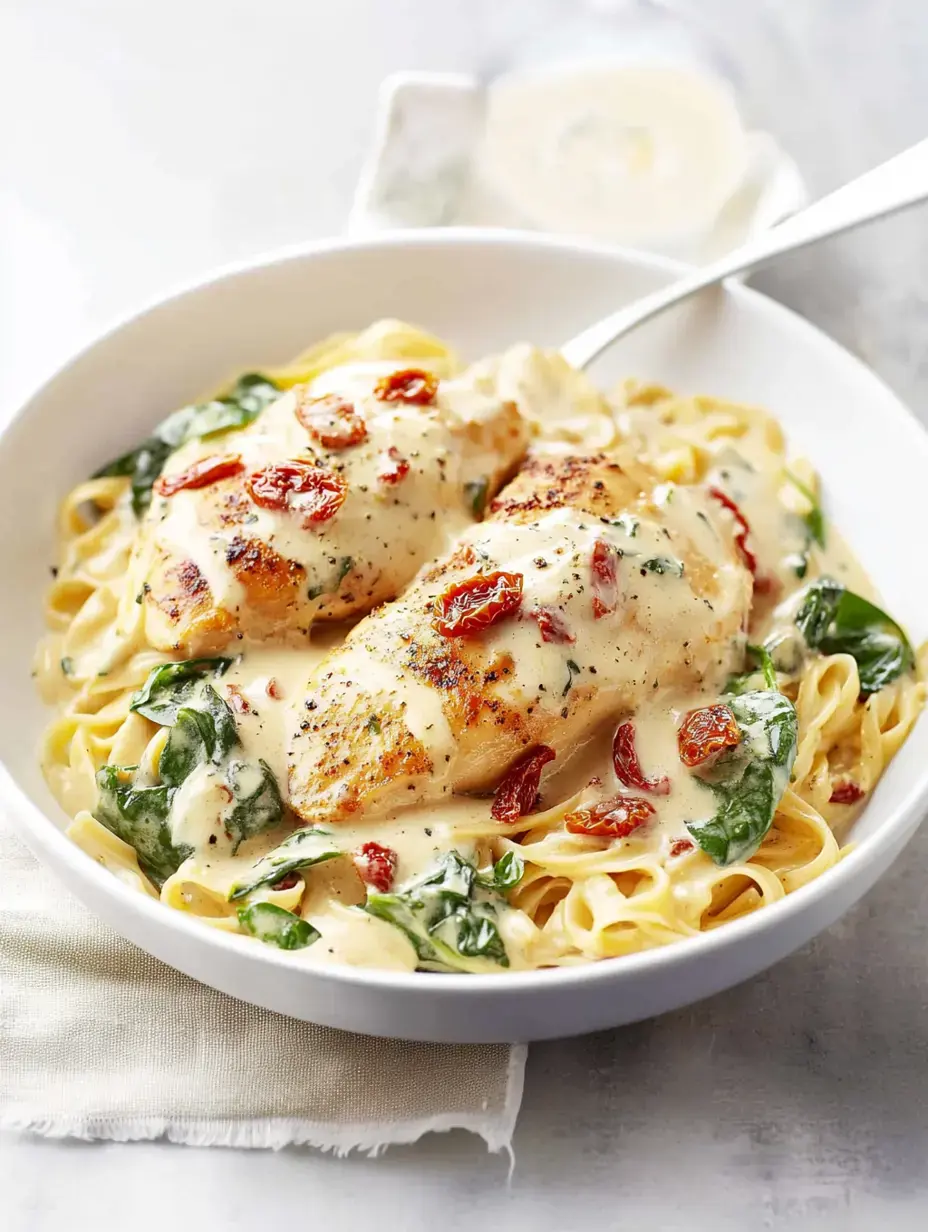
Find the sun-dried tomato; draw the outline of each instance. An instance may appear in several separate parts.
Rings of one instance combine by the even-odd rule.
[[[386,893],[391,889],[398,861],[397,852],[374,841],[365,842],[355,853],[353,857],[356,868],[363,881],[381,893]]]
[[[635,729],[633,723],[628,721],[620,724],[615,733],[612,752],[615,772],[620,782],[625,786],[650,792],[656,795],[669,795],[671,788],[670,779],[666,776],[649,778],[644,775],[638,758],[635,741]]]
[[[400,454],[399,450],[394,446],[390,446],[386,454],[382,457],[378,477],[380,482],[393,485],[400,483],[408,474],[410,470],[410,462]]]
[[[591,559],[591,577],[593,596],[592,603],[594,618],[598,620],[614,612],[618,601],[618,555],[614,546],[599,538],[594,544]]]
[[[401,402],[422,405],[432,402],[438,390],[438,378],[426,370],[417,368],[409,368],[390,373],[379,380],[374,387],[374,396],[384,402]]]
[[[571,833],[601,837],[624,838],[649,820],[657,811],[648,801],[639,797],[617,796],[568,814],[565,820],[566,828]]]
[[[715,486],[709,488],[709,494],[732,514],[738,529],[735,538],[735,542],[744,563],[753,575],[756,575],[758,566],[756,556],[747,545],[747,538],[750,533],[750,525],[737,504],[725,493]]]
[[[271,677],[267,682],[265,691],[269,697],[275,700],[280,700],[284,695],[280,685],[278,681],[275,677]]]
[[[274,885],[274,889],[278,891],[293,889],[298,885],[301,879],[299,875],[296,871],[292,871]]]
[[[519,573],[494,572],[489,574],[478,574],[453,584],[436,600],[433,626],[445,637],[463,636],[480,632],[517,611],[522,601],[523,576]]]
[[[671,858],[676,858],[681,856],[694,849],[694,844],[692,840],[684,838],[677,838],[671,844],[669,854]]]
[[[366,440],[368,434],[365,422],[357,413],[353,403],[335,393],[312,398],[305,396],[298,402],[295,411],[296,418],[312,437],[327,449],[340,450],[359,444]]]
[[[569,628],[563,614],[557,608],[541,605],[536,605],[529,614],[537,623],[544,643],[573,644],[576,640]]]
[[[304,514],[307,523],[327,521],[336,514],[347,496],[347,487],[339,474],[301,461],[294,461],[272,464],[251,472],[246,479],[246,488],[253,501],[259,506],[274,510],[288,509]]]
[[[720,703],[690,711],[685,716],[678,733],[678,748],[681,761],[688,767],[699,766],[725,749],[737,747],[741,741],[741,733],[734,715],[728,706]]]
[[[524,754],[508,771],[496,790],[490,814],[494,820],[505,823],[512,823],[534,810],[537,798],[541,774],[544,766],[556,758],[555,751],[548,746],[541,745]]]
[[[230,706],[237,714],[245,714],[251,712],[251,706],[247,698],[242,692],[239,686],[231,683],[226,686]]]
[[[829,803],[834,803],[848,805],[856,803],[864,797],[865,793],[859,785],[851,780],[845,780],[834,787],[829,798]]]
[[[155,484],[155,490],[160,496],[169,497],[184,489],[199,489],[210,485],[220,480],[240,473],[245,467],[239,454],[226,454],[209,456],[194,463],[189,467],[177,474],[159,478]]]

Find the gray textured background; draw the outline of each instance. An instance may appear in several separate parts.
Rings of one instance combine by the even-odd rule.
[[[295,1150],[275,1155],[138,1145],[89,1146],[0,1137],[0,1226],[19,1232],[125,1226],[139,1232],[179,1220],[196,1228],[252,1229],[274,1214],[335,1228],[389,1224],[410,1231],[473,1227],[477,1218],[503,1219],[512,1228],[801,1229],[922,1229],[928,1224],[928,1076],[925,1023],[928,1004],[928,835],[925,830],[873,894],[841,925],[767,975],[689,1011],[612,1033],[532,1048],[513,1173],[464,1134],[436,1137],[378,1160],[334,1160]],[[341,228],[368,134],[377,82],[392,68],[478,68],[503,58],[525,29],[559,10],[546,0],[353,0],[248,4],[225,0],[0,0],[0,401],[9,406],[57,360],[107,319],[163,288],[222,261]],[[751,106],[794,152],[814,189],[825,189],[924,136],[928,121],[928,3],[910,0],[693,0],[749,89]],[[793,259],[756,280],[870,362],[924,418],[928,274],[925,215],[904,218]],[[925,567],[917,528],[904,528],[914,541],[913,567]]]

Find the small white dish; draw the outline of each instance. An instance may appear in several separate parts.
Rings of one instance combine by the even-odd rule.
[[[497,191],[480,169],[480,151],[484,127],[486,88],[479,79],[462,73],[400,72],[388,76],[381,85],[372,143],[357,184],[348,224],[348,233],[361,235],[383,230],[429,226],[474,225],[536,229],[527,214]],[[744,166],[735,188],[708,228],[700,229],[684,241],[680,237],[640,245],[650,251],[701,265],[728,252],[803,207],[809,197],[798,167],[769,132],[751,131],[744,133]]]
[[[307,966],[293,955],[211,929],[127,888],[63,836],[65,818],[42,781],[35,750],[48,714],[34,692],[29,666],[42,626],[42,596],[55,555],[55,510],[62,496],[105,459],[138,441],[163,414],[242,369],[285,360],[310,341],[337,329],[358,328],[381,316],[397,316],[421,323],[473,358],[524,338],[552,347],[606,312],[665,283],[680,272],[671,262],[529,233],[448,229],[316,244],[225,271],[147,308],[91,345],[36,393],[0,437],[0,518],[8,531],[0,540],[0,667],[5,703],[0,710],[0,801],[28,845],[99,917],[130,941],[188,974],[235,996],[296,1017],[373,1034],[432,1040],[521,1040],[583,1032],[641,1019],[707,996],[761,971],[830,925],[878,879],[910,838],[928,805],[928,719],[923,715],[853,828],[854,851],[820,879],[748,918],[667,948],[580,967],[489,976],[435,975]],[[756,292],[735,286],[685,305],[620,342],[593,370],[605,383],[630,374],[678,388],[762,404],[779,417],[795,444],[822,472],[827,509],[867,567],[890,609],[919,641],[928,633],[928,571],[912,567],[911,529],[928,524],[928,436],[872,372],[809,324]]]

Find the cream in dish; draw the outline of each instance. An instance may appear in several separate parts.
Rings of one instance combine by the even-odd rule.
[[[38,652],[39,686],[58,709],[43,746],[44,771],[72,821],[71,837],[123,879],[210,924],[294,951],[297,961],[486,972],[577,963],[636,951],[699,932],[785,895],[838,860],[842,831],[911,727],[924,698],[915,657],[903,633],[873,602],[866,579],[819,508],[812,470],[788,458],[776,422],[754,409],[629,384],[606,398],[557,358],[524,346],[463,371],[443,344],[409,327],[386,323],[313,349],[286,371],[250,378],[221,399],[187,410],[144,451],[136,451],[71,493],[62,516],[63,560],[47,606],[52,632]],[[376,393],[410,383],[414,398],[391,400]],[[380,480],[382,465],[402,460],[395,482]],[[225,473],[208,474],[214,458],[238,459]],[[340,499],[319,519],[319,492]]]

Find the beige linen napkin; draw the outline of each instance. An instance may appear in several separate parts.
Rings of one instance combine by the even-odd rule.
[[[181,975],[119,938],[68,895],[22,846],[0,818],[0,1128],[27,1130],[47,1135],[126,1140],[163,1137],[186,1144],[277,1148],[291,1144],[306,1144],[343,1153],[355,1148],[374,1152],[390,1143],[412,1142],[426,1132],[462,1128],[481,1135],[491,1150],[508,1149],[521,1099],[526,1047],[418,1044],[360,1036],[297,1021],[237,1001]]]

